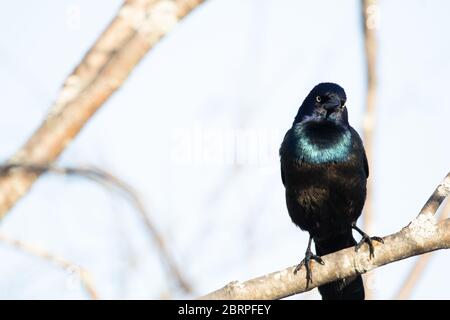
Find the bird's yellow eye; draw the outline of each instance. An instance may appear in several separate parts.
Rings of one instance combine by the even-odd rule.
[[[321,102],[321,97],[320,96],[316,96],[316,100],[317,102]]]

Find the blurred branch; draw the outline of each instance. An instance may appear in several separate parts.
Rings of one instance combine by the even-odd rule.
[[[306,275],[303,267],[295,276],[293,272],[295,266],[243,282],[232,282],[223,288],[201,297],[200,299],[279,299],[310,290],[318,286],[337,280],[365,273],[378,267],[413,256],[436,250],[450,248],[450,218],[438,223],[434,215],[442,201],[450,194],[450,172],[435,191],[417,217],[397,233],[384,237],[384,244],[375,243],[376,251],[375,257],[369,260],[369,251],[366,244],[357,253],[353,247],[341,250],[322,257],[325,264],[323,266],[313,262],[312,266],[314,283],[306,289]]]
[[[11,164],[24,162],[42,164],[52,163],[60,154],[91,117],[103,104],[124,82],[129,74],[143,57],[158,41],[162,37],[170,31],[177,22],[204,0],[130,0],[124,2],[117,15],[91,48],[76,68],[67,78],[56,100],[43,123],[37,130],[10,160]],[[40,174],[20,171],[15,172],[0,179],[0,219],[4,216],[8,211],[28,190]]]
[[[122,193],[127,198],[140,214],[149,233],[155,242],[162,260],[170,274],[170,279],[174,279],[181,289],[187,293],[192,292],[192,288],[185,278],[172,255],[168,249],[163,237],[151,220],[145,207],[137,192],[129,185],[119,178],[104,170],[93,167],[60,167],[53,165],[41,165],[27,164],[9,163],[11,164],[0,165],[0,177],[12,171],[26,171],[39,175],[45,172],[50,172],[63,175],[74,175],[81,176],[107,187],[114,187]]]
[[[362,0],[362,11],[364,27],[364,35],[366,62],[367,85],[366,108],[363,125],[363,130],[364,144],[371,173],[371,178],[367,183],[367,195],[364,209],[363,230],[369,234],[373,233],[373,228],[374,212],[373,203],[374,167],[373,163],[374,155],[374,131],[376,123],[376,94],[377,84],[376,61],[377,42],[376,41],[376,30],[378,26],[378,22],[379,16],[377,0]],[[373,299],[374,295],[369,284],[373,282],[373,273],[365,276],[366,290],[366,299]]]
[[[395,297],[395,299],[400,300],[404,300],[408,299],[416,286],[426,267],[428,263],[432,256],[432,253],[428,253],[423,255],[418,258],[405,280],[402,284],[398,292]],[[450,202],[448,199],[445,205],[442,209],[439,219],[441,221],[447,219],[450,213]]]
[[[59,266],[66,270],[71,270],[76,271],[78,275],[81,283],[83,287],[91,299],[97,300],[99,298],[96,290],[93,284],[92,278],[89,272],[83,268],[78,265],[71,262],[60,256],[55,255],[51,253],[46,250],[30,244],[20,240],[13,239],[1,233],[0,234],[0,241],[1,241],[19,250],[24,252],[35,256],[55,264]]]

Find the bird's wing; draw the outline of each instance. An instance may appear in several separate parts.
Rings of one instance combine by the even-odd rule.
[[[369,177],[369,170],[368,161],[364,147],[363,143],[359,135],[355,129],[351,127],[350,128],[350,129],[354,138],[355,143],[357,144],[357,148],[361,150],[362,153],[364,170],[367,178]]]
[[[283,185],[285,185],[285,177],[283,167],[283,158],[285,158],[287,149],[286,142],[288,138],[291,131],[292,130],[288,130],[285,135],[282,142],[279,152],[281,167],[281,177]]]
[[[366,174],[366,178],[370,177],[369,176],[369,169],[368,162],[365,150],[363,150],[364,160],[364,169]]]

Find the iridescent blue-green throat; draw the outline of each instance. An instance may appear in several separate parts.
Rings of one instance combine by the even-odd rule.
[[[346,161],[351,153],[352,146],[351,131],[347,128],[336,126],[325,126],[325,128],[319,128],[318,126],[301,123],[298,123],[292,129],[294,134],[297,138],[293,149],[295,157],[304,162],[316,164],[321,164],[325,163]]]

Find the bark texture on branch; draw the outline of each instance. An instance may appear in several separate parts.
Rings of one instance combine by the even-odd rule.
[[[51,108],[45,120],[37,130],[9,161],[14,162],[40,164],[49,164],[55,160],[91,117],[102,105],[122,84],[133,69],[147,52],[157,43],[160,38],[170,31],[177,22],[204,0],[130,0],[125,2],[112,22],[88,52],[78,66],[66,80],[55,103]],[[0,220],[20,197],[26,193],[39,174],[19,171],[11,171],[9,175],[0,178]]]
[[[409,298],[415,288],[427,266],[432,256],[432,252],[428,254],[420,255],[415,263],[395,297],[395,299],[400,300],[404,300]],[[447,198],[447,203],[441,210],[441,215],[439,218],[440,221],[447,219],[450,213],[450,202]]]
[[[313,283],[306,289],[306,275],[303,267],[295,276],[293,272],[295,266],[244,282],[232,282],[223,288],[201,297],[200,299],[279,299],[310,290],[321,285],[358,274],[362,274],[381,266],[413,256],[440,249],[450,249],[450,219],[437,223],[434,214],[442,202],[450,192],[450,172],[437,188],[417,217],[400,231],[394,234],[384,237],[384,244],[375,242],[375,257],[370,260],[367,245],[363,246],[357,253],[354,248],[348,248],[322,257],[325,265],[320,265],[312,261]]]

